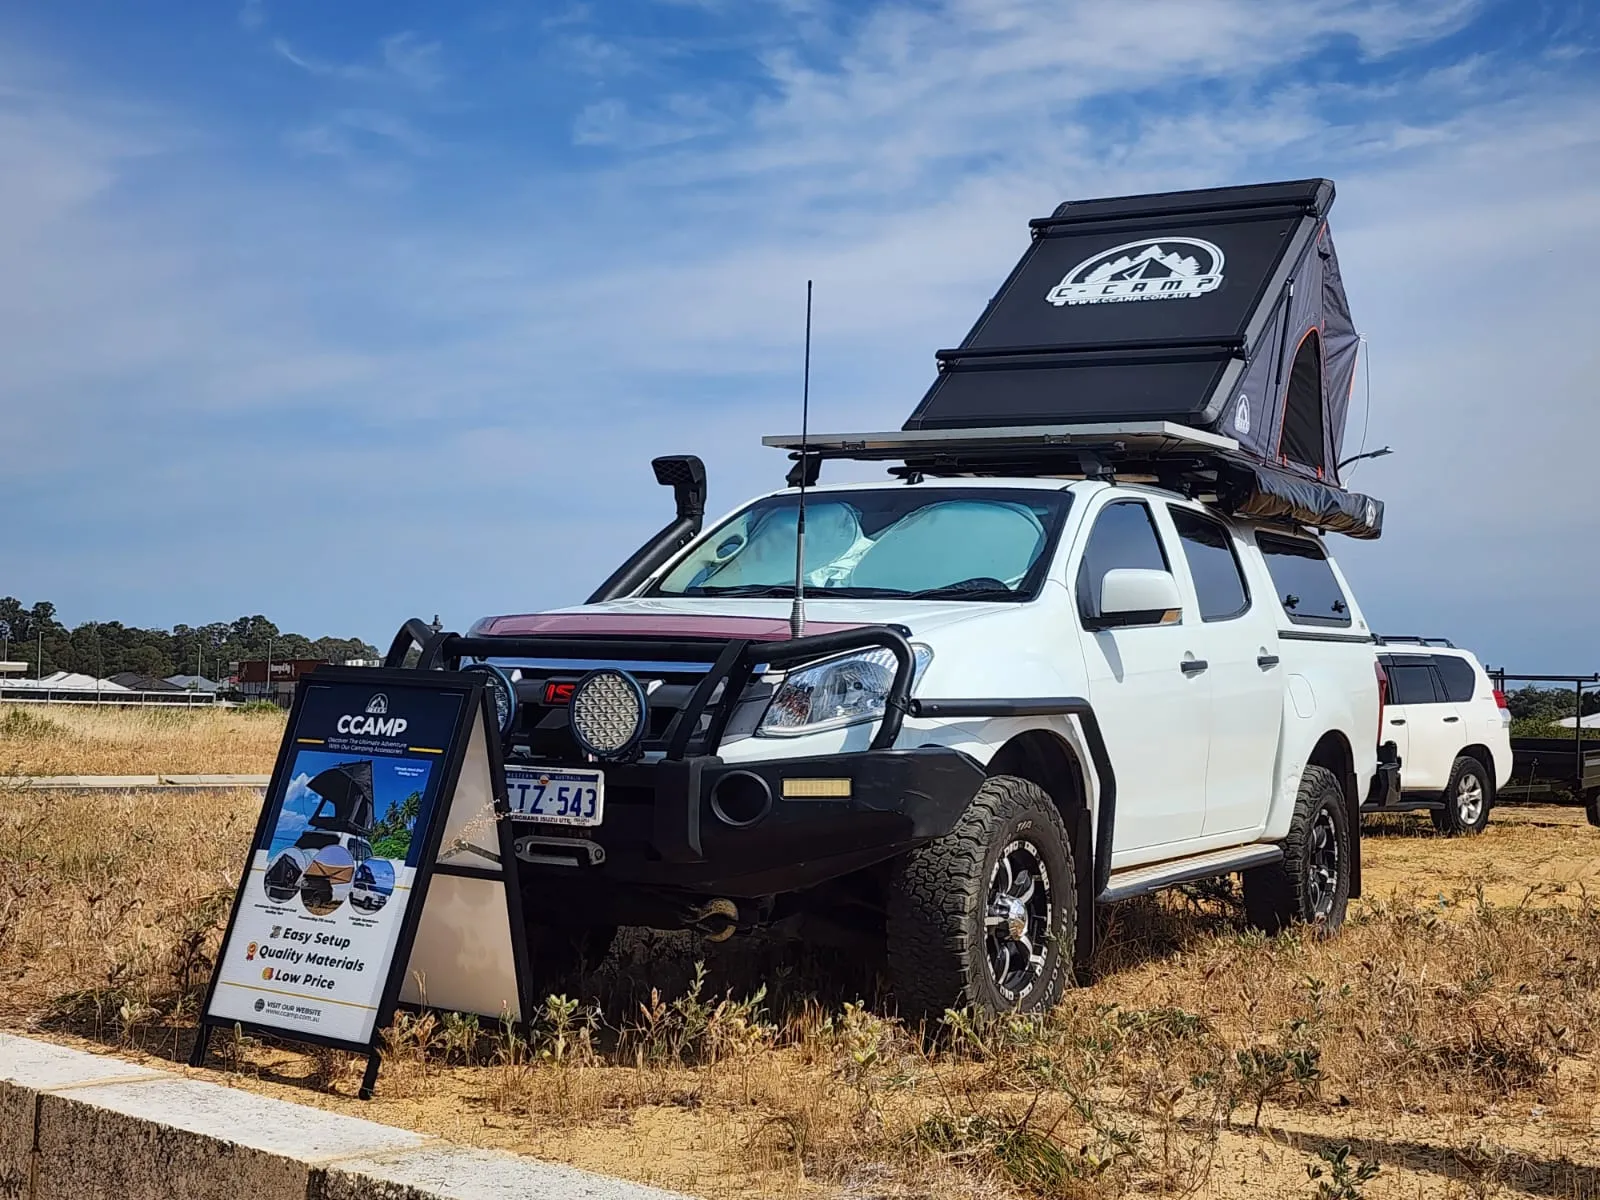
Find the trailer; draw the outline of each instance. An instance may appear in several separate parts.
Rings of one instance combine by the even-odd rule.
[[[1574,687],[1576,720],[1572,738],[1512,737],[1513,767],[1511,781],[1499,791],[1503,799],[1546,799],[1566,793],[1578,798],[1585,804],[1589,823],[1600,827],[1600,739],[1585,739],[1581,721],[1583,696],[1586,688],[1600,685],[1600,676],[1514,675],[1501,668],[1489,671],[1498,691],[1504,693],[1507,680],[1522,683],[1560,683]]]

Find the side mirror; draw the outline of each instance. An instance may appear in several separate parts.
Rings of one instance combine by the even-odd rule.
[[[1107,571],[1102,580],[1100,603],[1100,616],[1095,625],[1100,628],[1165,624],[1177,621],[1181,615],[1181,601],[1175,578],[1167,571],[1122,568]]]

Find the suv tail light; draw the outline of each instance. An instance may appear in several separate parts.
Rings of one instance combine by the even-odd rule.
[[[1378,712],[1376,745],[1382,745],[1382,736],[1384,712],[1386,705],[1389,685],[1387,675],[1381,663],[1375,660],[1374,665],[1376,679],[1378,690]]]
[[[1508,705],[1507,698],[1504,692],[1498,688],[1493,690],[1493,695],[1497,708],[1504,710],[1508,710]]]

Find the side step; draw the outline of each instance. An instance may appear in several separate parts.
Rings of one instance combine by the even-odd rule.
[[[1277,844],[1258,844],[1236,847],[1187,858],[1127,868],[1112,873],[1108,885],[1098,898],[1098,902],[1105,903],[1120,901],[1180,884],[1229,874],[1249,868],[1279,862],[1283,857],[1282,848]]]
[[[1444,801],[1434,800],[1408,800],[1386,805],[1363,805],[1359,810],[1362,816],[1380,813],[1401,813],[1430,810],[1443,810],[1446,806]]]

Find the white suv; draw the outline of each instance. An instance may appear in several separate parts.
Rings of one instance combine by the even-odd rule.
[[[1511,718],[1504,699],[1474,655],[1441,638],[1381,637],[1378,657],[1389,681],[1380,742],[1393,742],[1400,762],[1399,796],[1368,804],[1366,811],[1428,809],[1437,829],[1450,835],[1475,834],[1484,829],[1498,789],[1508,783],[1513,766],[1509,732]]]

